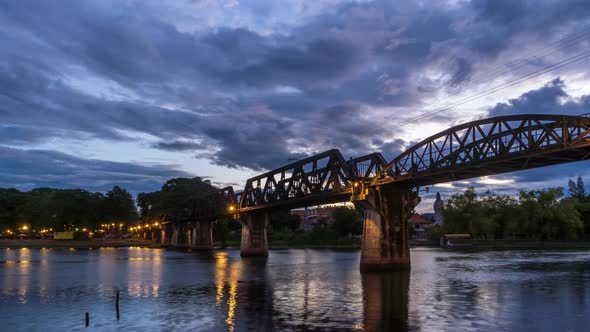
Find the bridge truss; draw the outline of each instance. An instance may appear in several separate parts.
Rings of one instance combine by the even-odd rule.
[[[395,185],[409,188],[559,164],[590,159],[590,117],[530,114],[498,117],[474,121],[453,127],[432,136],[415,145],[387,164],[381,153],[374,153],[355,159],[345,160],[339,150],[334,149],[312,156],[248,179],[243,190],[236,194],[231,187],[222,188],[218,196],[202,198],[193,202],[193,219],[210,219],[233,214],[251,212],[272,208],[292,208],[348,201],[353,197],[363,199],[358,193],[372,187]]]
[[[412,186],[420,186],[522,170],[584,160],[590,158],[590,118],[585,117],[554,115],[518,115],[491,118],[470,122],[450,128],[426,139],[407,150],[389,163],[378,177],[373,178],[372,185],[395,182],[399,183],[408,182]]]

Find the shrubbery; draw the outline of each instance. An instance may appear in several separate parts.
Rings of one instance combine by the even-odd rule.
[[[442,213],[444,220],[444,225],[442,230],[446,233],[468,233],[480,238],[513,238],[517,237],[541,240],[568,239],[575,239],[584,233],[584,224],[582,220],[590,211],[590,198],[585,195],[583,182],[580,177],[577,183],[570,181],[570,197],[565,197],[563,188],[550,188],[542,190],[520,191],[519,196],[502,196],[486,193],[480,197],[472,187],[461,194],[453,195],[444,205]]]

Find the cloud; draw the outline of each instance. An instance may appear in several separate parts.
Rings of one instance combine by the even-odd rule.
[[[164,182],[175,177],[193,177],[189,174],[179,170],[177,165],[145,165],[134,163],[124,163],[75,157],[64,153],[46,150],[25,150],[0,147],[0,163],[2,167],[0,171],[0,187],[12,187],[23,190],[27,190],[38,187],[71,188],[84,188],[97,191],[108,191],[115,185],[120,185],[133,192],[151,191],[158,190]]]
[[[204,145],[194,142],[181,141],[175,140],[176,141],[164,142],[157,142],[151,145],[153,147],[157,149],[172,151],[181,151],[198,150],[202,150],[206,148]]]
[[[573,99],[565,90],[566,86],[562,79],[558,78],[547,83],[541,88],[529,91],[516,98],[504,103],[499,103],[488,110],[487,115],[488,117],[508,115],[527,114],[555,114],[578,115],[586,113],[590,110],[590,95],[583,96],[577,99]]]
[[[228,6],[206,2],[189,2],[171,6],[163,2],[107,1],[91,3],[77,1],[39,2],[23,0],[0,3],[0,37],[4,42],[0,54],[0,144],[28,152],[40,144],[93,140],[137,143],[143,147],[175,153],[194,151],[194,155],[222,167],[262,170],[279,166],[291,159],[339,147],[345,156],[357,157],[378,150],[391,159],[413,143],[400,130],[372,135],[378,129],[410,118],[411,109],[427,104],[432,97],[469,91],[482,73],[546,45],[547,41],[577,33],[590,12],[590,2],[582,0],[465,1],[424,5],[417,1],[394,4],[388,2],[320,1],[309,4],[270,1]],[[560,72],[562,78],[480,113],[487,115],[526,113],[581,112],[588,107],[588,97],[574,98],[564,90],[570,73],[587,72],[583,66],[573,66]],[[553,51],[550,56],[526,62],[527,66],[537,66],[588,46],[588,41],[580,40]],[[449,125],[464,118],[456,113],[427,119],[435,123]],[[508,80],[519,73],[508,69],[501,78]],[[88,174],[77,172],[79,178],[90,179]],[[37,169],[41,178],[45,169]]]

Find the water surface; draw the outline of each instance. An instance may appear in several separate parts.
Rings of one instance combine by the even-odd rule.
[[[590,324],[590,252],[570,251],[514,251],[462,253],[420,248],[412,249],[412,273],[360,274],[358,251],[302,250],[271,250],[268,259],[241,259],[237,250],[216,251],[204,253],[142,248],[104,248],[92,250],[34,249],[0,249],[0,331],[80,331],[84,330],[177,331],[317,331],[327,330],[380,331],[587,331]],[[120,320],[116,321],[115,296],[120,291]],[[84,326],[84,312],[91,313],[90,328]]]

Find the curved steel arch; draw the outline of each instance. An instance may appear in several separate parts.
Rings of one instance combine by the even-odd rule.
[[[413,186],[433,184],[558,164],[590,159],[590,118],[577,116],[524,114],[526,115],[503,116],[469,122],[445,130],[426,139],[415,145],[391,161],[372,182],[374,186],[392,182],[401,182]]]

